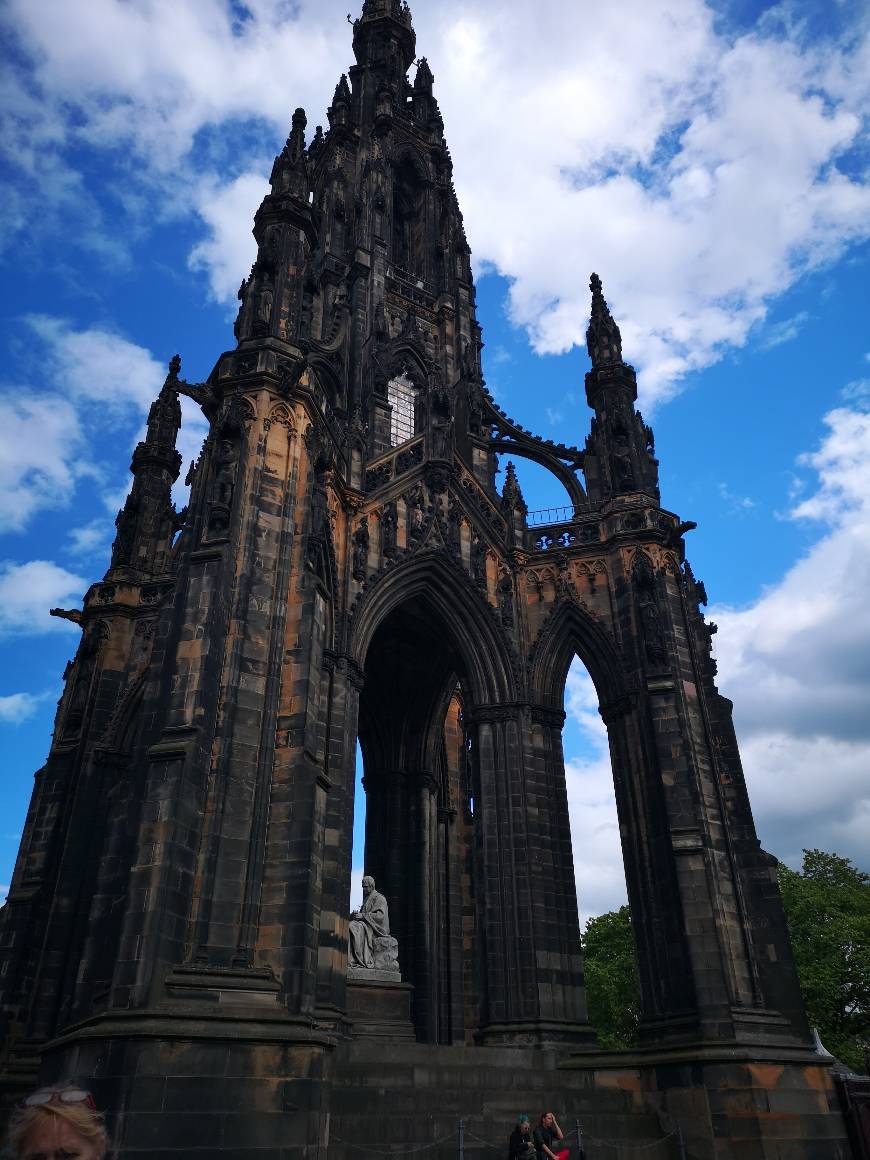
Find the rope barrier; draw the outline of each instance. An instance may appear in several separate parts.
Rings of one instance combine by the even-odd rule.
[[[436,1140],[422,1145],[406,1145],[400,1144],[393,1147],[386,1147],[372,1148],[345,1140],[337,1136],[333,1137],[335,1142],[356,1150],[370,1154],[385,1157],[390,1157],[398,1154],[405,1155],[427,1151],[455,1139],[456,1133],[452,1132]]]
[[[614,1149],[629,1149],[635,1151],[645,1151],[656,1147],[679,1135],[675,1129],[659,1139],[645,1143],[628,1139],[617,1141],[606,1140],[588,1136],[584,1136],[584,1146],[591,1143],[597,1147],[606,1147]]]

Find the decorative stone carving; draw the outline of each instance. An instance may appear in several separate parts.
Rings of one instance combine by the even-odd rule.
[[[664,636],[655,588],[655,577],[651,561],[645,553],[637,551],[635,555],[632,570],[632,577],[635,585],[639,620],[647,659],[652,665],[658,667],[663,665],[666,659],[666,652]]]
[[[397,552],[397,508],[395,502],[389,502],[383,509],[380,516],[381,526],[381,547],[382,555],[386,558],[394,558]]]
[[[471,547],[471,565],[473,578],[480,588],[485,589],[487,581],[486,570],[487,544],[475,531],[472,536]]]
[[[232,439],[222,438],[215,450],[213,459],[214,465],[210,496],[211,501],[208,517],[208,536],[213,537],[225,535],[229,526],[237,463],[238,450]]]
[[[431,432],[432,436],[431,451],[434,460],[452,461],[453,437],[453,419],[451,401],[446,389],[440,388],[433,393],[431,408]]]
[[[358,581],[364,581],[367,575],[370,538],[367,516],[363,516],[356,531],[353,536],[353,559],[352,570],[353,578]]]
[[[398,941],[390,935],[388,905],[385,897],[376,890],[374,878],[367,875],[362,881],[364,899],[360,910],[352,912],[350,916],[348,938],[348,977],[352,979],[377,981],[384,980],[401,981],[401,976],[398,959]]]
[[[408,524],[409,541],[416,542],[422,534],[425,518],[425,500],[421,486],[417,484],[406,497],[406,501]]]
[[[513,583],[511,574],[507,573],[499,580],[498,591],[498,600],[501,623],[506,628],[513,628],[514,624]]]

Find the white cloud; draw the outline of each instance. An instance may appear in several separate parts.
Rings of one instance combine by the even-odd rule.
[[[98,405],[101,411],[113,412],[134,410],[145,413],[158,393],[166,375],[166,369],[146,349],[131,342],[118,335],[96,327],[77,331],[63,319],[42,315],[30,315],[27,321],[33,331],[44,344],[49,363],[49,373],[59,388],[80,401]]]
[[[83,441],[78,415],[70,402],[58,395],[33,395],[20,387],[0,393],[0,532],[21,531],[35,514],[42,509],[68,506],[78,481],[87,466],[82,457]]]
[[[732,699],[751,798],[762,841],[776,854],[796,861],[803,847],[814,846],[834,850],[866,864],[870,830],[870,633],[870,472],[870,414],[838,407],[825,417],[827,432],[816,451],[801,457],[800,464],[818,473],[817,487],[791,510],[792,519],[823,521],[827,530],[778,583],[746,609],[714,608],[709,614],[721,627],[715,639],[722,691]]]
[[[80,632],[72,622],[48,616],[50,607],[78,607],[89,582],[50,561],[33,560],[22,564],[7,561],[0,563],[0,637],[12,634],[19,636],[40,634],[53,631]]]
[[[588,310],[587,274],[597,268],[622,325],[626,355],[641,366],[645,403],[673,392],[684,375],[715,360],[727,346],[742,345],[771,302],[807,270],[831,261],[870,231],[870,190],[840,160],[863,144],[862,125],[867,113],[870,39],[860,25],[848,41],[804,40],[801,22],[770,17],[751,34],[737,36],[703,0],[673,0],[665,6],[627,0],[601,8],[592,22],[582,6],[544,0],[533,9],[518,2],[446,0],[416,12],[418,49],[431,59],[455,165],[457,187],[478,269],[495,268],[510,278],[512,319],[527,328],[538,351],[562,351],[583,340]],[[9,17],[32,61],[29,85],[19,85],[10,101],[17,158],[58,156],[82,138],[101,149],[135,151],[137,163],[124,169],[127,204],[139,187],[146,207],[183,193],[204,222],[205,234],[190,259],[208,273],[213,294],[230,304],[251,260],[250,224],[266,174],[262,148],[278,146],[294,104],[307,105],[312,123],[322,119],[338,75],[351,62],[350,37],[339,2],[258,0],[242,10],[213,0],[153,0],[138,6],[115,0],[55,0],[39,5],[10,0]],[[785,341],[797,322],[768,331],[768,342]]]
[[[743,496],[733,493],[725,482],[719,482],[718,489],[720,496],[726,504],[730,512],[735,513],[745,512],[754,508],[757,504],[751,497]]]
[[[246,172],[227,185],[221,186],[215,177],[204,178],[196,193],[197,210],[209,229],[209,235],[195,246],[190,256],[190,266],[207,272],[212,293],[217,300],[231,304],[235,301],[240,282],[247,274],[256,256],[256,246],[251,231],[252,210],[259,205],[269,188],[262,172]],[[240,222],[248,225],[247,232],[240,228]]]
[[[44,698],[36,695],[24,693],[13,694],[0,696],[0,723],[11,724],[19,724],[35,714],[39,705]]]
[[[85,525],[73,528],[68,532],[69,554],[86,559],[92,557],[98,552],[105,554],[113,537],[111,522],[105,519],[96,519]]]
[[[809,312],[801,311],[795,315],[767,327],[766,335],[763,341],[763,346],[768,349],[772,349],[776,347],[792,341],[798,336],[810,317]]]
[[[870,228],[870,192],[837,172],[835,160],[857,137],[860,121],[852,110],[829,106],[817,92],[818,76],[829,58],[821,51],[801,51],[781,41],[752,36],[730,44],[714,35],[699,4],[676,5],[685,20],[671,30],[671,7],[618,5],[599,15],[574,60],[556,61],[535,75],[534,36],[526,68],[519,59],[525,44],[501,42],[490,25],[479,32],[486,49],[471,83],[488,95],[474,118],[449,116],[454,97],[448,83],[446,108],[460,194],[475,254],[513,278],[513,319],[528,327],[539,351],[560,351],[582,341],[589,305],[583,272],[595,267],[603,276],[622,324],[625,354],[642,366],[641,388],[650,398],[668,394],[682,375],[714,360],[725,345],[742,345],[753,323],[762,319],[768,302],[807,269],[834,258],[849,239],[865,236]],[[616,106],[597,123],[598,104],[558,99],[559,89],[579,73],[594,92],[617,96]],[[582,10],[566,9],[560,34],[571,47],[578,46]],[[625,42],[609,25],[635,22],[645,43]],[[668,131],[680,137],[659,158],[654,151]],[[456,79],[461,60],[448,61],[448,79]],[[665,39],[673,51],[659,55]]]
[[[101,327],[78,329],[62,318],[33,314],[25,320],[39,344],[40,364],[45,377],[40,390],[18,386],[0,391],[0,531],[23,531],[40,509],[68,507],[83,476],[91,477],[101,486],[106,504],[113,515],[123,503],[131,483],[129,474],[119,472],[117,461],[109,466],[91,461],[87,452],[101,443],[114,456],[126,443],[131,451],[144,433],[144,418],[165,379],[166,368],[145,348]],[[208,426],[199,407],[184,397],[178,447],[185,464],[198,456]],[[71,554],[86,557],[111,543],[113,532],[108,522],[99,520],[69,530]],[[173,494],[177,504],[185,503],[184,470]]]
[[[566,778],[577,894],[582,928],[589,917],[617,908],[626,902],[626,889],[612,772],[605,727],[598,712],[598,698],[591,680],[583,666],[576,660],[570,668],[566,684],[565,701],[566,712],[581,727],[582,755],[571,755],[566,751]]]

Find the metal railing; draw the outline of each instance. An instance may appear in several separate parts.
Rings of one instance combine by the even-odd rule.
[[[572,505],[546,508],[526,512],[526,525],[531,527],[572,522],[578,515],[577,509]]]

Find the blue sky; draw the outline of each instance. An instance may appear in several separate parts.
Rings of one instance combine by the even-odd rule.
[[[870,19],[866,5],[848,1],[786,4],[621,1],[608,5],[443,0],[413,5],[419,47],[434,71],[476,272],[487,382],[501,405],[527,427],[581,445],[590,424],[583,393],[589,272],[597,269],[641,380],[641,407],[655,429],[664,505],[700,525],[688,540],[689,557],[710,594],[722,690],[732,699],[758,825],[765,846],[793,863],[809,844],[846,853],[866,864],[870,823],[870,335],[868,331]],[[8,882],[35,770],[45,758],[64,665],[75,651],[78,629],[46,616],[51,605],[73,605],[104,570],[132,450],[170,355],[180,352],[186,378],[202,379],[232,339],[235,292],[252,259],[251,221],[296,104],[307,107],[311,134],[352,56],[345,3],[118,0],[7,0],[2,16],[6,63],[0,107],[0,270],[6,355],[0,374],[0,732],[5,758],[0,829],[0,883]],[[618,903],[624,890],[607,762],[591,688],[578,667],[568,682],[566,748],[581,909],[594,913]],[[521,464],[520,478],[531,508],[561,502],[559,485]],[[201,418],[186,406],[182,453],[192,459],[205,432]]]

